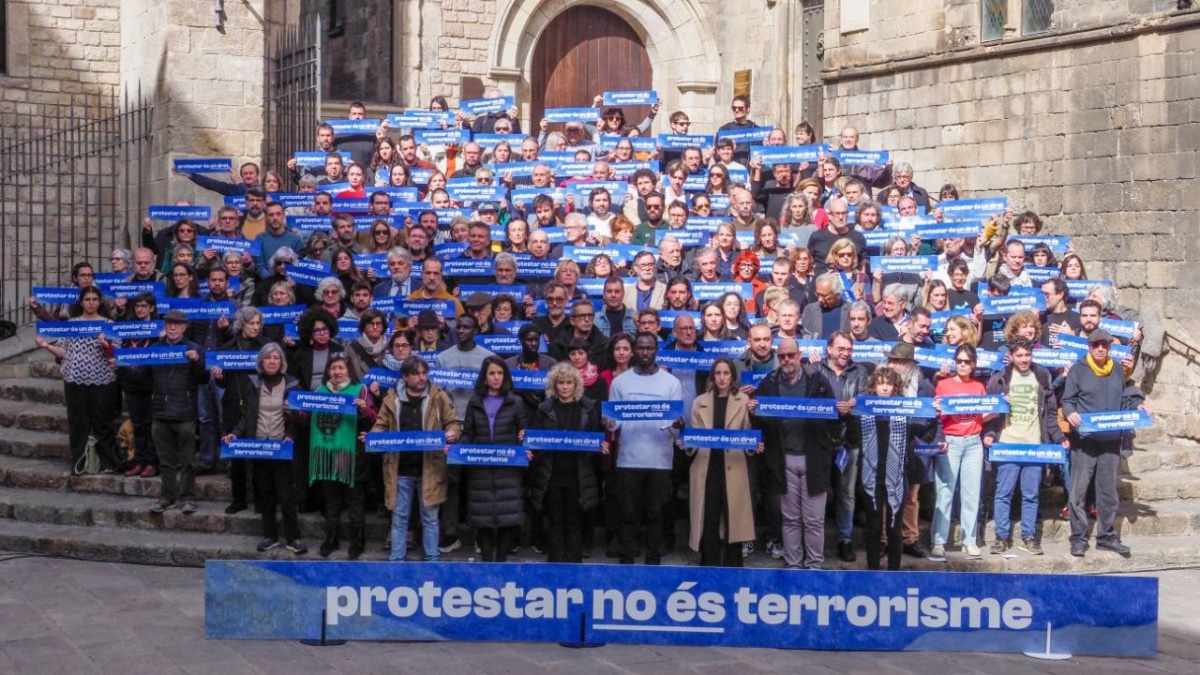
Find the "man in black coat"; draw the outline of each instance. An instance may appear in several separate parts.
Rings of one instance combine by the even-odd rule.
[[[158,514],[175,507],[180,500],[183,514],[190,515],[197,510],[195,502],[195,478],[198,468],[196,449],[198,412],[198,388],[209,381],[210,376],[205,367],[203,352],[200,346],[183,338],[188,325],[188,319],[182,311],[172,310],[165,315],[165,335],[154,346],[185,346],[187,363],[152,366],[152,435],[159,454],[162,479],[161,497],[151,511]]]

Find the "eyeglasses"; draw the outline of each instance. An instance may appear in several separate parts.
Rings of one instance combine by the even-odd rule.
[[[561,303],[566,303],[566,297],[546,297],[545,300],[548,305],[552,303],[556,304]]]
[[[974,363],[974,361],[970,359],[955,359],[954,363],[961,365],[970,365]]]
[[[397,342],[393,344],[393,349],[404,348],[410,348],[412,347],[411,343],[407,342]]]
[[[674,125],[679,126],[690,126],[691,122],[688,120],[681,120],[683,121],[678,121],[673,123]]]
[[[577,319],[581,319],[594,320],[594,314],[590,313],[585,314],[576,314],[572,315],[572,318]]]
[[[340,291],[336,288],[328,288],[323,291],[323,294],[327,295],[336,294],[340,294]]]
[[[677,326],[673,329],[681,332],[686,332],[690,331],[693,332],[697,329],[693,326]]]
[[[735,105],[730,108],[734,111],[743,111],[749,109],[745,106],[741,106]]]
[[[851,251],[844,251],[835,254],[835,257],[841,258],[842,257],[853,257],[857,254]]]
[[[648,210],[662,210],[664,206],[657,204],[651,204],[647,203],[644,207]]]
[[[790,360],[799,357],[799,352],[778,352],[776,357],[780,360]]]

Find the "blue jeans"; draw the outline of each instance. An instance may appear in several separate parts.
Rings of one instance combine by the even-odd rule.
[[[422,481],[419,477],[398,476],[396,501],[391,524],[391,543],[390,561],[403,561],[407,553],[408,526],[414,492],[420,500]],[[422,541],[426,561],[435,562],[439,560],[439,506],[426,506],[422,503],[420,507],[420,514],[423,532]]]
[[[836,506],[836,517],[837,537],[839,542],[851,542],[854,519],[859,452],[857,448],[847,448],[848,460],[845,470],[839,472],[839,485],[838,498]]]
[[[977,540],[977,526],[984,457],[981,438],[977,435],[965,436],[946,436],[947,452],[935,457],[936,507],[931,538],[934,545],[945,545],[948,539],[955,486],[959,486],[960,502],[960,520],[964,544],[974,545]]]
[[[1011,532],[1010,509],[1013,492],[1019,481],[1021,495],[1021,535],[1024,540],[1035,537],[1039,503],[1039,495],[1042,466],[1037,464],[1022,464],[1009,462],[996,464],[997,470],[997,483],[994,506],[995,534],[997,540],[1006,540],[1010,538]]]

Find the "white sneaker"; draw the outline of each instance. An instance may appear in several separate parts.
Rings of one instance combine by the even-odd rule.
[[[749,557],[754,551],[754,542],[750,541],[742,543],[742,557],[745,558]]]
[[[773,541],[769,541],[766,546],[766,549],[772,559],[782,559],[784,556],[784,548],[777,542]]]
[[[941,558],[945,558],[945,549],[943,545],[934,545],[931,551],[931,557]]]
[[[972,543],[967,543],[969,544],[965,544],[965,549],[967,556],[972,558],[981,556],[980,550],[978,546]]]

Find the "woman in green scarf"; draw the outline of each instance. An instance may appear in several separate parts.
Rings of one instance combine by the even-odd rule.
[[[319,549],[320,556],[326,557],[339,548],[342,509],[349,511],[350,543],[348,558],[354,561],[365,549],[364,484],[366,469],[365,452],[358,435],[371,429],[377,416],[368,388],[357,382],[344,354],[330,354],[325,370],[325,383],[315,391],[353,396],[357,414],[312,413],[310,424],[309,481],[322,490],[327,534]]]

